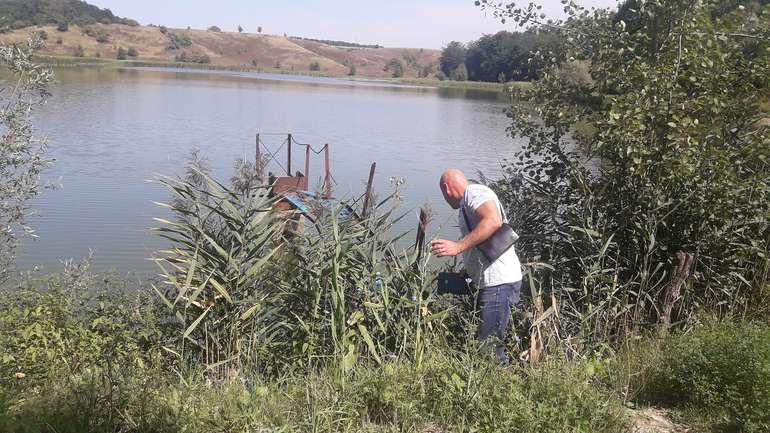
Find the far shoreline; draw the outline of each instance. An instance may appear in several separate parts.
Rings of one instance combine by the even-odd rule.
[[[34,59],[38,62],[49,66],[62,67],[153,68],[170,68],[184,70],[246,72],[266,73],[271,74],[336,79],[342,81],[352,81],[415,86],[435,88],[448,88],[490,91],[503,93],[515,89],[525,89],[531,86],[531,82],[515,82],[501,83],[443,80],[424,78],[388,78],[329,74],[321,72],[303,71],[294,71],[282,69],[268,69],[246,66],[202,64],[139,60],[118,60],[90,57],[36,55]]]

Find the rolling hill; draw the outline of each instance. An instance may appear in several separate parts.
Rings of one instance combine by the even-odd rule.
[[[80,0],[0,0],[0,43],[21,43],[34,34],[41,34],[46,42],[39,54],[55,57],[93,58],[155,62],[161,64],[181,62],[210,64],[216,66],[301,73],[310,72],[333,76],[352,75],[376,78],[392,77],[395,70],[403,70],[404,78],[431,77],[436,70],[440,54],[439,50],[403,48],[385,48],[377,46],[358,46],[349,43],[254,33],[233,33],[209,30],[173,29],[160,26],[140,26],[136,21],[116,16],[109,10],[96,7]]]
[[[180,59],[204,62],[219,66],[302,72],[312,71],[335,76],[347,75],[354,71],[357,76],[380,78],[391,77],[394,69],[385,67],[395,59],[404,66],[404,77],[415,77],[436,71],[440,54],[439,50],[406,48],[359,48],[332,46],[321,42],[297,38],[263,34],[216,32],[203,30],[169,29],[162,27],[96,23],[88,26],[71,25],[66,32],[58,31],[56,25],[33,26],[9,31],[0,35],[0,43],[21,43],[35,33],[44,32],[46,43],[40,54],[52,56],[97,57],[104,59],[117,59],[120,48],[136,56],[128,60],[143,60],[153,62],[174,62]],[[186,41],[188,45],[176,43],[171,40]]]

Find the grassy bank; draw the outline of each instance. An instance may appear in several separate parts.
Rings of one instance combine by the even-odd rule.
[[[329,75],[320,72],[304,71],[293,71],[289,70],[256,68],[244,66],[229,66],[195,63],[171,62],[139,60],[119,60],[98,58],[61,56],[54,56],[36,55],[34,61],[58,67],[94,66],[117,67],[149,67],[204,70],[215,71],[252,72],[259,72],[290,75],[324,77],[333,77]]]
[[[511,89],[525,89],[532,85],[528,82],[495,83],[485,82],[459,81],[428,79],[394,79],[394,81],[400,83],[434,87],[445,88],[471,89],[478,90],[484,90],[500,92],[507,91]]]

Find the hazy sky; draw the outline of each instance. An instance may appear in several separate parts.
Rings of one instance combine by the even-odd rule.
[[[117,15],[138,20],[142,24],[160,24],[172,27],[206,28],[215,24],[227,31],[235,31],[240,24],[248,31],[254,31],[261,25],[264,33],[280,34],[376,44],[392,47],[414,47],[439,48],[453,40],[465,42],[475,39],[483,34],[505,29],[512,30],[517,29],[512,24],[503,25],[474,5],[474,0],[293,0],[288,1],[272,0],[88,0],[93,4],[110,9]],[[552,17],[560,17],[561,5],[560,0],[542,0],[543,10]],[[583,6],[607,7],[616,5],[618,0],[583,0]]]

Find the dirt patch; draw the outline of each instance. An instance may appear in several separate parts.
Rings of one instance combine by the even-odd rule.
[[[663,410],[655,408],[642,409],[632,410],[630,414],[631,422],[631,428],[628,433],[696,433],[690,429],[673,422],[669,413]]]

